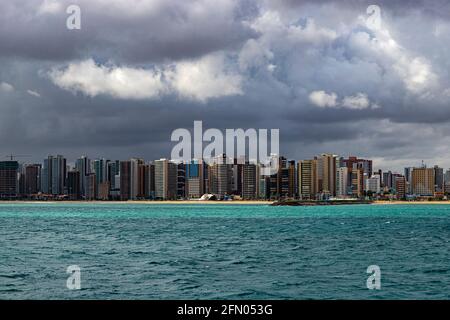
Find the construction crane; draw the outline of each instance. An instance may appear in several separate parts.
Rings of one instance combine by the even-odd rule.
[[[4,157],[9,158],[10,158],[10,161],[14,161],[15,158],[20,157],[31,157],[31,155],[17,155],[11,154]]]

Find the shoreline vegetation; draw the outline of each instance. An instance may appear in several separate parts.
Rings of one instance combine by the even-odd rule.
[[[450,200],[442,200],[420,201],[414,200],[409,201],[403,200],[395,200],[391,201],[387,200],[342,200],[320,201],[311,201],[289,200],[276,201],[258,200],[243,200],[221,201],[177,200],[140,200],[118,201],[108,201],[96,200],[92,201],[76,200],[50,200],[46,201],[38,200],[1,200],[0,205],[3,204],[91,204],[106,205],[110,204],[119,205],[168,205],[166,204],[175,205],[259,205],[282,206],[317,206],[354,205],[361,204],[384,205],[435,205],[433,204],[450,205]]]

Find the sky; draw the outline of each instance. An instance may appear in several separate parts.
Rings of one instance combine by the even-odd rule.
[[[175,142],[170,141],[171,133],[178,128],[192,129],[194,120],[202,120],[204,129],[280,129],[280,153],[291,159],[308,159],[320,153],[333,153],[345,157],[352,155],[373,159],[375,168],[401,170],[405,166],[419,166],[422,160],[429,165],[450,166],[450,1],[378,1],[375,8],[370,1],[354,1],[152,0],[0,0],[0,155],[17,154],[31,155],[19,161],[40,161],[49,154],[63,154],[71,161],[82,155],[122,160],[132,157],[142,157],[148,160],[169,157]],[[73,3],[81,9],[81,29],[67,29],[66,22],[70,15],[66,10]]]

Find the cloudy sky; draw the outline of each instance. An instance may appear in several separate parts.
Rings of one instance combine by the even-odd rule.
[[[372,2],[354,1],[152,0],[5,0],[0,2],[0,141],[2,156],[11,153],[32,155],[26,161],[39,161],[48,154],[64,154],[71,160],[81,155],[119,159],[135,156],[151,159],[169,156],[174,143],[170,142],[171,132],[178,128],[192,128],[194,120],[202,120],[204,128],[280,128],[280,152],[292,159],[310,158],[316,154],[329,152],[347,156],[351,154],[375,159],[375,167],[398,169],[426,162],[450,168],[450,1],[377,1],[380,11],[367,9]],[[66,8],[75,3],[81,8],[81,30],[68,30]]]

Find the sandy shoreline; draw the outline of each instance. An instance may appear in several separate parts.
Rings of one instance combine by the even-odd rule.
[[[449,200],[441,201],[387,201],[377,200],[379,201],[374,201],[373,204],[378,205],[436,205],[434,204],[449,205],[450,203],[450,201]]]
[[[33,201],[19,200],[17,201],[0,201],[0,205],[3,204],[100,204],[104,205],[111,204],[118,205],[122,204],[125,205],[129,204],[136,205],[162,205],[166,204],[187,205],[268,205],[272,204],[272,201],[206,201],[190,200],[168,201],[106,201]]]

